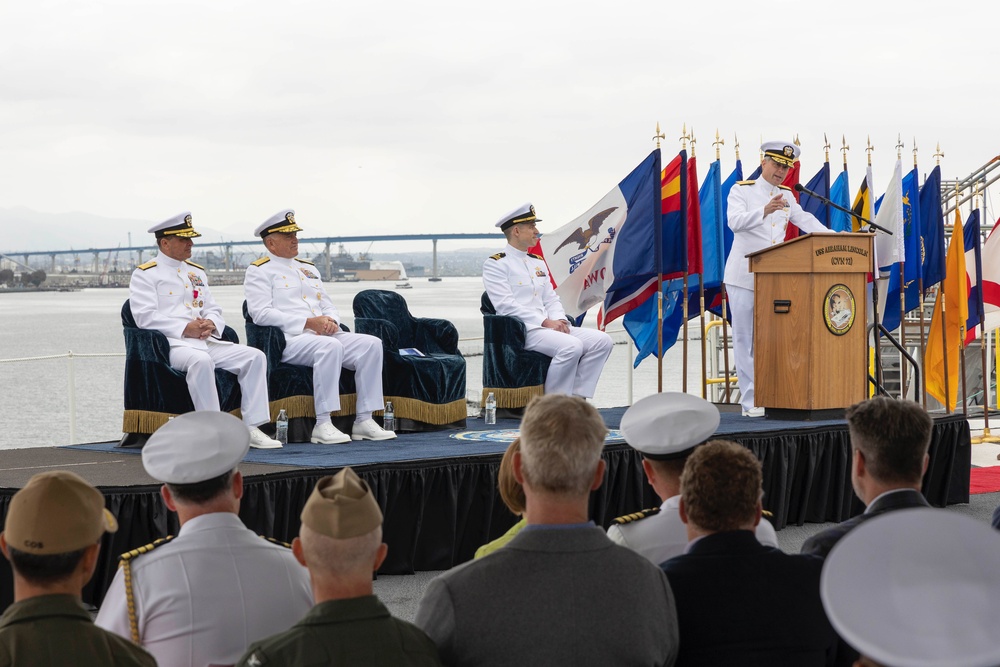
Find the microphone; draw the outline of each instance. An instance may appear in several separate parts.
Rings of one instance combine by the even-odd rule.
[[[801,183],[796,183],[794,187],[795,190],[800,193],[803,193],[812,197],[823,200],[825,203],[828,199],[808,189],[801,185]]]

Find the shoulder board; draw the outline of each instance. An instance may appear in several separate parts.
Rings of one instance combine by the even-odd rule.
[[[315,266],[314,262],[309,260],[300,258],[296,258],[296,261],[307,264]]]
[[[205,270],[204,267],[189,260],[185,260],[186,263],[199,269],[203,271]]]
[[[531,253],[527,253],[529,257],[540,260],[544,260],[544,258],[540,255],[535,254]]]
[[[645,509],[639,512],[634,513],[618,517],[614,519],[614,523],[618,525],[622,525],[634,522],[657,514],[661,511],[659,507],[654,507],[656,508]]]
[[[779,185],[778,187],[781,189],[789,191],[792,191],[792,188],[789,187],[784,185]]]
[[[266,263],[270,261],[270,257],[263,257],[251,262],[251,265],[256,266],[261,266]]]
[[[271,543],[288,549],[292,548],[291,544],[278,540],[274,538],[262,535],[258,536],[262,538]]]
[[[150,261],[143,264],[138,265],[137,268],[144,271],[154,267],[157,265],[157,261]]]
[[[165,537],[127,552],[120,555],[119,560],[122,561],[130,561],[136,557],[149,552],[160,546],[164,545],[174,539],[174,535]]]
[[[745,185],[751,185],[755,183],[755,180],[745,180],[741,181],[738,181],[737,184],[742,186]]]
[[[505,254],[507,253],[501,252],[490,256],[489,259],[498,260],[503,258],[507,255]]]

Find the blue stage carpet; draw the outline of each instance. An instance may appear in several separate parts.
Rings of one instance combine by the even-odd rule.
[[[386,442],[360,441],[337,445],[319,445],[307,443],[290,443],[280,450],[263,450],[251,449],[245,459],[246,462],[307,468],[334,468],[374,464],[445,459],[502,453],[518,433],[519,421],[514,419],[498,420],[496,425],[488,426],[480,419],[469,418],[466,429],[400,434],[397,439]],[[824,429],[847,425],[843,420],[804,422],[742,417],[739,413],[723,412],[716,437],[724,438],[733,434],[752,434],[776,433],[793,430],[805,435],[811,429]],[[599,410],[610,431],[607,444],[624,442],[618,428],[626,407]],[[116,442],[74,445],[69,448],[125,454],[140,454],[141,449],[116,447]]]

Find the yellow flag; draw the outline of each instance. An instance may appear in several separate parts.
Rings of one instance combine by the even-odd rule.
[[[964,237],[960,212],[956,210],[954,226],[946,260],[946,274],[940,288],[933,313],[926,351],[926,390],[951,411],[955,409],[958,394],[960,373],[959,362],[959,352],[964,343],[962,331],[968,317],[968,298],[965,259]],[[946,342],[942,340],[942,299],[944,299]],[[947,355],[947,369],[948,387],[947,398],[945,390],[945,351]]]
[[[871,168],[869,165],[866,176],[859,189],[851,209],[855,216],[861,217],[852,217],[852,227],[851,231],[857,233],[863,231],[867,226],[868,222],[862,222],[860,218],[870,221],[874,220],[871,185]]]

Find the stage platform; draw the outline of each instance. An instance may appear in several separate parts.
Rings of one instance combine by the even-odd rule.
[[[497,467],[505,447],[517,434],[519,422],[505,419],[488,428],[481,420],[470,419],[465,430],[402,434],[394,441],[376,443],[363,441],[340,445],[291,444],[280,450],[251,450],[242,465],[245,492],[240,514],[247,526],[262,534],[289,542],[298,532],[300,510],[317,480],[349,464],[370,484],[384,512],[384,537],[390,552],[380,572],[390,574],[447,569],[472,557],[476,548],[506,531],[514,522],[495,489]],[[776,530],[795,523],[841,521],[863,509],[851,490],[849,437],[845,421],[792,422],[747,418],[725,411],[716,437],[734,440],[751,449],[764,465],[764,505]],[[119,554],[177,531],[176,517],[167,512],[159,497],[159,484],[143,471],[139,450],[117,448],[113,442],[64,447],[5,451],[0,474],[0,515],[5,516],[11,496],[34,474],[49,469],[71,469],[101,489],[121,526],[115,535],[105,537],[97,573],[85,592],[86,601],[99,605],[115,571]],[[641,471],[641,457],[625,443],[617,430],[625,407],[600,410],[610,432],[604,454],[608,467],[605,483],[591,496],[592,519],[605,527],[614,517],[660,504]],[[968,502],[971,453],[969,424],[961,415],[936,417],[923,493],[935,507]],[[13,601],[9,565],[0,558],[0,609]]]

